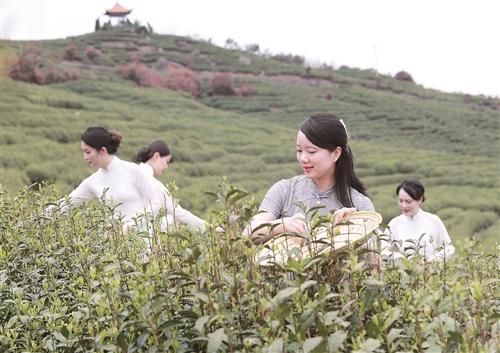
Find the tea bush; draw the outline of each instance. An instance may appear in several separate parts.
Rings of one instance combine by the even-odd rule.
[[[120,222],[111,220],[112,210],[94,202],[75,209],[68,215],[47,212],[47,205],[56,198],[57,191],[43,186],[39,191],[26,188],[12,195],[0,190],[0,351],[8,352],[281,352],[493,352],[500,343],[500,323],[498,313],[498,254],[485,255],[477,243],[463,243],[455,259],[432,265],[415,258],[381,268],[371,267],[353,250],[335,259],[317,257],[272,267],[259,267],[254,258],[259,248],[240,235],[243,226],[255,209],[245,200],[245,193],[224,182],[214,194],[217,210],[210,223],[225,226],[226,234],[217,234],[210,226],[206,233],[192,233],[181,227],[167,234],[158,231],[156,224],[149,233],[123,233]]]
[[[28,184],[32,184],[55,181],[57,177],[57,174],[53,170],[43,166],[32,165],[27,168],[26,173],[28,180]]]

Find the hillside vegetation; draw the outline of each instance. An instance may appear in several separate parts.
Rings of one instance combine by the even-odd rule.
[[[167,183],[175,182],[179,189],[176,193],[184,207],[208,217],[214,209],[213,199],[205,193],[213,192],[226,175],[236,186],[250,192],[250,202],[259,202],[268,187],[278,180],[301,173],[295,160],[295,138],[299,123],[314,111],[336,112],[347,123],[359,173],[366,184],[377,209],[387,221],[398,213],[394,192],[396,185],[406,177],[420,178],[427,187],[427,200],[423,208],[440,215],[454,240],[478,237],[493,249],[500,233],[500,121],[498,99],[441,92],[391,78],[369,70],[320,68],[310,68],[248,52],[220,48],[207,42],[166,35],[145,35],[117,28],[66,39],[34,42],[2,41],[1,118],[1,181],[3,189],[13,196],[21,186],[43,181],[55,182],[60,197],[67,193],[89,174],[79,152],[79,134],[90,125],[103,125],[121,131],[125,136],[123,149],[117,154],[124,159],[132,159],[139,147],[156,138],[164,139],[172,148],[175,161],[162,180]],[[34,46],[45,68],[54,70],[51,75],[44,73],[43,80],[58,79],[57,72],[63,70],[71,80],[45,85],[39,85],[11,79],[7,73],[18,57]],[[248,94],[214,95],[213,78],[221,73],[228,73],[235,91],[246,89]],[[178,90],[162,88],[167,84],[154,75],[177,78]],[[138,86],[138,64],[143,73],[147,67],[146,87]],[[188,79],[200,80],[195,93],[183,86]],[[137,70],[120,75],[120,67],[131,63]]]

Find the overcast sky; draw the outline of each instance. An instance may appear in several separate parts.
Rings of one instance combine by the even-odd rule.
[[[256,42],[261,49],[276,53],[291,53],[305,56],[308,61],[362,68],[375,68],[381,73],[393,75],[400,70],[408,71],[416,82],[426,87],[446,91],[500,96],[500,0],[265,0],[242,1],[237,0],[121,0],[120,5],[133,9],[129,19],[151,24],[156,33],[184,35],[211,40],[222,47],[229,37],[242,46]],[[103,13],[116,3],[112,0],[1,0],[1,39],[50,39],[78,35],[93,31],[96,18],[104,19]]]

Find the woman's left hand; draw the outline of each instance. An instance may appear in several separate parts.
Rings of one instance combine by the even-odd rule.
[[[349,208],[343,207],[343,208],[336,210],[333,215],[334,217],[334,225],[336,225],[344,220],[347,216],[349,214],[356,211],[356,208]]]

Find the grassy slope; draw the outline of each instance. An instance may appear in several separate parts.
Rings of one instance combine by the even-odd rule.
[[[303,79],[304,68],[237,51],[228,51],[203,42],[172,36],[153,36],[149,39],[128,33],[109,31],[63,40],[38,42],[46,53],[56,58],[70,41],[78,45],[83,63],[81,80],[48,86],[37,86],[2,78],[1,180],[4,187],[12,191],[40,175],[55,179],[62,192],[68,192],[89,173],[82,162],[78,148],[79,133],[90,125],[108,125],[124,133],[125,138],[120,157],[130,160],[140,146],[155,138],[165,139],[173,148],[176,162],[163,179],[167,182],[174,180],[180,188],[178,194],[184,206],[205,215],[209,212],[213,201],[205,192],[214,190],[225,174],[237,185],[249,191],[258,202],[272,182],[299,173],[294,157],[294,143],[297,126],[304,117],[314,111],[334,111],[344,118],[352,134],[352,146],[360,173],[367,185],[376,206],[387,221],[398,213],[393,194],[395,186],[406,177],[419,177],[428,188],[426,209],[441,215],[454,239],[467,237],[479,231],[486,241],[492,244],[500,231],[499,144],[499,112],[482,106],[483,97],[476,97],[466,105],[461,95],[448,94],[393,80],[370,72],[343,68],[332,73],[326,70],[313,70],[309,79]],[[204,71],[204,95],[198,100],[184,93],[137,87],[134,83],[120,79],[112,70],[114,65],[130,61],[131,54],[146,46],[154,49],[140,55],[143,62],[152,63],[159,57],[189,65],[196,70]],[[256,88],[256,95],[249,97],[224,97],[207,95],[209,73],[205,71],[238,71],[233,77],[236,83],[251,82]],[[98,47],[103,53],[96,69],[82,54],[86,45]],[[2,54],[11,53],[26,44],[17,42],[2,42]],[[128,49],[107,47],[118,38],[126,41]],[[251,58],[252,65],[239,65],[240,56]],[[333,94],[333,100],[324,99],[327,93]]]

